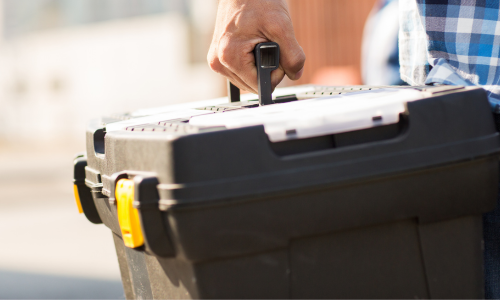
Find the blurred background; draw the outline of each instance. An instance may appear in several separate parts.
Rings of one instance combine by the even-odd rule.
[[[72,192],[72,161],[74,154],[85,149],[85,124],[91,118],[143,108],[226,96],[226,81],[207,67],[206,57],[215,21],[217,0],[0,0],[0,239],[0,298],[124,298],[110,231],[102,225],[92,225],[82,215],[78,215]],[[288,0],[296,35],[307,56],[304,76],[298,81],[283,80],[281,86],[310,83],[340,85],[362,83],[361,62],[363,27],[377,0]]]

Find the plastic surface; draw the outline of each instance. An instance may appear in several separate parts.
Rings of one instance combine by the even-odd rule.
[[[151,119],[120,121],[120,117],[92,121],[87,130],[88,164],[85,168],[85,184],[91,189],[95,205],[104,223],[113,232],[127,298],[483,298],[481,214],[494,208],[498,186],[498,158],[500,143],[485,92],[479,88],[447,87],[392,88],[394,95],[418,95],[406,98],[374,97],[387,92],[379,87],[311,87],[277,90],[276,104],[266,107],[255,107],[255,101],[228,102],[227,97],[217,105],[214,100],[199,102],[194,106],[153,109]],[[138,248],[126,248],[119,220],[119,201],[115,188],[121,179],[132,180],[134,185],[133,206],[137,209],[145,244]],[[277,113],[276,123],[293,125],[299,135],[273,141],[268,124],[274,120],[259,114],[273,108]],[[322,135],[307,135],[304,130],[316,130],[322,126],[306,127],[319,114],[329,131]],[[97,151],[95,135],[99,130],[106,133],[102,143],[104,151]],[[226,123],[196,124],[197,120],[213,117]],[[187,112],[204,111],[210,106],[211,116],[190,116]],[[257,122],[251,124],[233,116],[254,115]],[[317,109],[305,103],[331,103],[329,109]],[[353,115],[353,122],[342,122],[344,115]],[[230,129],[229,119],[240,124]],[[298,108],[290,114],[287,107]],[[292,129],[282,125],[280,131]]]
[[[280,49],[278,44],[273,42],[267,42],[265,43],[260,43],[255,46],[254,52],[255,60],[257,71],[258,91],[259,97],[259,104],[262,106],[267,105],[274,104],[272,97],[271,72],[279,68],[280,54]]]
[[[416,90],[405,89],[401,90],[393,89],[381,89],[368,94],[362,92],[287,103],[276,106],[261,107],[249,110],[242,110],[229,114],[215,114],[195,117],[191,118],[189,124],[197,126],[223,126],[229,129],[246,127],[258,125],[264,125],[265,131],[271,142],[278,142],[293,139],[300,139],[351,131],[396,123],[399,121],[399,115],[405,112],[405,103],[420,99],[424,97],[422,93]]]
[[[227,89],[229,102],[239,102],[241,98],[240,97],[240,92],[239,88],[234,85],[228,80],[227,83]]]
[[[160,257],[175,257],[175,248],[165,226],[163,224],[162,213],[158,210],[159,202],[159,196],[157,188],[158,184],[159,184],[158,179],[150,174],[137,174],[134,178],[135,188],[134,207],[140,212],[139,214],[142,231],[148,238],[146,241],[146,245],[149,251]]]
[[[102,221],[95,205],[91,190],[86,184],[86,173],[85,169],[87,165],[87,158],[85,154],[80,154],[75,158],[74,163],[74,189],[75,197],[79,211],[81,210],[85,215],[89,221],[95,224],[101,224]]]
[[[228,97],[221,97],[219,98],[202,100],[200,101],[195,101],[186,103],[174,104],[161,107],[142,109],[126,114],[120,115],[118,119],[114,119],[112,123],[139,117],[150,116],[157,114],[182,110],[187,109],[195,109],[199,107],[226,104],[230,102]],[[312,85],[304,85],[302,86],[289,87],[276,89],[273,94],[273,99],[274,99],[292,94],[303,94],[308,98],[312,98],[305,93],[315,93],[316,87]],[[240,95],[240,101],[246,101],[253,100],[258,101],[258,95],[249,93]]]
[[[142,246],[144,243],[144,239],[140,223],[138,212],[133,206],[134,196],[134,181],[126,179],[122,179],[117,182],[115,193],[116,193],[117,211],[122,237],[126,246],[130,248],[136,248]]]

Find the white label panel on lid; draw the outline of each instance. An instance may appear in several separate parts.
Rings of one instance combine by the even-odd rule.
[[[351,131],[369,128],[377,126],[397,123],[399,119],[399,114],[405,112],[405,103],[423,98],[423,94],[419,91],[410,89],[382,89],[320,98],[265,106],[216,114],[193,117],[189,123],[196,126],[225,126],[229,129],[259,125],[263,125],[270,141],[276,142],[299,138],[305,138]]]

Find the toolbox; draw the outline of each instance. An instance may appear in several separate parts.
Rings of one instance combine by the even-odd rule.
[[[484,298],[482,242],[482,214],[494,208],[497,196],[499,139],[485,91],[476,87],[441,86],[437,87],[302,86],[278,89],[272,95],[263,82],[260,96],[240,95],[230,86],[230,97],[144,110],[94,120],[88,125],[86,154],[75,158],[75,192],[80,209],[92,223],[103,223],[112,231],[126,296],[131,299],[205,298]]]

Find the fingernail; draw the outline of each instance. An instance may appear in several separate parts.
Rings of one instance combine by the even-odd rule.
[[[303,74],[304,68],[304,67],[299,71],[297,72],[295,76],[295,80],[296,80],[300,79]]]

